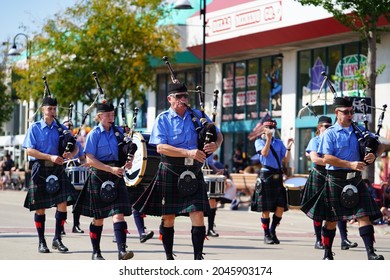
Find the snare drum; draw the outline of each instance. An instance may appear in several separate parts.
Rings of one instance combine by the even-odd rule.
[[[207,193],[209,198],[222,198],[224,197],[225,187],[225,176],[223,175],[218,175],[208,174],[210,175],[205,175],[204,178],[205,181],[208,186]]]
[[[284,182],[285,187],[287,190],[287,203],[290,209],[300,209],[301,207],[301,199],[306,182],[308,178],[308,175],[294,175],[291,177],[287,178]]]
[[[76,190],[82,190],[85,182],[88,175],[88,168],[84,166],[69,166],[65,168],[65,171],[68,176],[71,180],[71,181],[74,186]]]
[[[154,177],[158,169],[158,166],[160,162],[160,156],[157,152],[155,146],[148,145],[150,134],[143,134],[136,132],[133,135],[133,141],[137,146],[137,150],[134,155],[132,169],[126,170],[124,178],[125,182],[128,187],[143,186],[148,186]]]

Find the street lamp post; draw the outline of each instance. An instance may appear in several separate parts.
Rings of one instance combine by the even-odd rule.
[[[21,36],[25,37],[26,41],[26,65],[28,74],[27,75],[28,83],[30,83],[30,68],[30,62],[31,56],[30,43],[29,39],[27,35],[23,33],[19,33],[14,36],[12,47],[9,49],[8,54],[10,56],[17,56],[21,55],[21,53],[18,49],[16,43],[16,39],[20,36]],[[29,98],[29,104],[27,105],[26,120],[26,133],[28,125],[29,122],[33,122],[34,108],[35,104],[32,98]]]
[[[202,53],[202,58],[201,81],[202,91],[205,92],[206,68],[206,16],[206,0],[203,0],[203,8],[202,5],[202,0],[198,0],[200,1],[200,14],[202,15],[203,23],[202,25],[203,29]],[[174,9],[182,10],[183,9],[193,9],[192,5],[191,4],[188,0],[181,0],[177,1],[174,7]]]
[[[29,39],[27,35],[23,33],[19,33],[14,36],[12,47],[9,49],[8,54],[10,56],[16,56],[21,55],[21,53],[18,49],[16,43],[16,39],[20,36],[21,36],[25,37],[26,41],[26,61],[28,85],[30,82],[30,64],[29,62],[31,57],[30,44]],[[30,98],[28,103],[23,102],[23,104],[26,104],[26,110],[25,117],[26,115],[25,126],[24,124],[25,132],[23,133],[27,133],[28,126],[29,122],[33,122],[34,106],[35,106],[34,102],[29,93]],[[27,155],[25,152],[24,156],[24,160],[27,161]],[[23,105],[20,107],[24,107]]]

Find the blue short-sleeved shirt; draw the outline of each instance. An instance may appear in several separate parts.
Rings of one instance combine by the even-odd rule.
[[[325,131],[321,137],[319,146],[317,152],[324,155],[332,155],[340,159],[350,161],[360,161],[360,147],[356,136],[352,127],[346,128],[341,127],[340,124],[336,123]],[[329,170],[346,169],[333,166],[326,164],[326,169]]]
[[[110,128],[109,132],[105,131],[104,127],[100,124],[96,126],[88,133],[84,149],[84,154],[88,153],[94,155],[94,157],[100,161],[118,161],[118,141],[115,135],[115,132],[113,127]],[[117,128],[123,135],[123,131],[121,127],[117,127]]]
[[[171,107],[169,109],[159,114],[154,125],[150,136],[149,143],[154,145],[163,144],[167,144],[179,148],[189,149],[189,150],[197,148],[197,132],[195,128],[194,124],[191,118],[190,111],[187,109],[183,117],[179,116]],[[195,110],[195,114],[201,115],[201,112],[199,110]],[[207,122],[211,122],[210,118],[206,115]],[[198,124],[200,125],[200,121],[197,119]],[[217,133],[219,130],[217,127]]]
[[[278,163],[271,150],[269,152],[267,156],[268,157],[265,157],[259,152],[264,148],[266,141],[260,138],[257,138],[255,142],[255,147],[256,151],[259,155],[259,159],[262,166],[266,166],[271,167],[275,169],[280,169],[281,167],[282,166],[279,167]],[[277,139],[273,137],[271,143],[271,145],[275,151],[277,156],[278,156],[280,164],[282,164],[282,160],[284,157],[286,153],[286,148],[283,142],[279,139]]]
[[[79,149],[78,154],[73,158],[78,158],[82,156],[84,156],[84,152],[82,146],[80,142],[76,141],[76,143]]]
[[[310,154],[310,152],[314,151],[317,152],[320,140],[320,135],[316,135],[318,136],[313,137],[309,142],[306,148],[306,152]]]
[[[49,125],[42,119],[34,123],[29,127],[25,138],[22,146],[24,149],[31,148],[35,149],[43,153],[53,155],[59,155],[59,135],[60,135],[58,130],[59,126],[55,120]],[[31,161],[37,159],[30,156],[27,158]],[[68,129],[63,125],[61,125],[64,130]]]

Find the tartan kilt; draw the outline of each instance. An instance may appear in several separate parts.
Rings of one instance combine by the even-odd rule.
[[[319,194],[316,201],[310,209],[308,209],[307,215],[314,220],[339,221],[340,220],[350,220],[360,218],[367,216],[369,217],[371,221],[375,220],[382,217],[379,207],[371,196],[361,177],[361,176],[348,180],[337,178],[328,174],[326,177],[326,182],[324,188]],[[349,184],[355,185],[358,190],[359,198],[359,202],[357,206],[353,208],[345,208],[340,203],[340,197],[344,186]]]
[[[263,211],[275,212],[277,207],[283,207],[284,211],[288,211],[287,198],[287,194],[286,189],[283,184],[283,179],[282,174],[280,174],[269,172],[262,172],[260,173],[260,177],[262,181],[262,189],[259,195],[256,195],[252,203],[251,207],[251,211],[258,212],[265,212]]]
[[[123,178],[120,178],[113,174],[93,168],[89,168],[88,175],[84,186],[74,207],[73,212],[84,216],[91,217],[95,219],[101,219],[110,217],[116,214],[122,214],[125,216],[131,216],[132,212],[128,191]],[[100,199],[100,190],[102,183],[108,180],[113,181],[118,193],[117,198],[111,202],[105,202]]]
[[[200,166],[187,166],[164,163],[160,162],[158,168],[157,175],[152,181],[143,193],[133,205],[133,208],[144,214],[155,216],[159,216],[172,214],[188,216],[189,213],[197,211],[203,211],[206,216],[210,209],[207,193],[207,186],[204,180],[203,174]],[[194,195],[183,197],[179,194],[177,186],[179,177],[181,173],[188,170],[191,171],[196,175],[196,179],[198,183],[198,188]]]
[[[133,187],[133,186],[131,187],[127,187],[129,197],[129,201],[131,205],[135,203],[135,202],[142,194],[145,190],[147,188],[144,186],[137,186]]]
[[[324,200],[317,201],[320,195],[324,188],[326,181],[326,174],[314,168],[311,172],[307,180],[305,185],[304,190],[301,201],[301,210],[310,217],[313,218],[307,213],[313,210],[311,209],[316,205],[318,212],[321,207],[325,207]],[[324,212],[325,210],[323,209],[319,212]],[[314,211],[312,214],[316,213]]]
[[[47,209],[53,207],[55,207],[62,202],[66,201],[68,206],[74,204],[77,199],[78,194],[76,190],[71,182],[71,180],[66,173],[64,167],[61,165],[56,165],[52,167],[48,167],[41,165],[39,169],[38,180],[37,184],[30,178],[28,190],[24,203],[24,207],[32,211],[40,209]],[[46,184],[46,178],[51,175],[58,176],[60,187],[59,191],[53,194],[48,193],[45,188]]]

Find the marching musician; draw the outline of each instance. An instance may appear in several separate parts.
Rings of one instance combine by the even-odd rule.
[[[41,120],[34,123],[29,127],[24,140],[23,145],[27,152],[29,162],[29,166],[32,171],[28,192],[23,206],[27,208],[31,211],[35,210],[34,221],[38,233],[39,241],[38,251],[41,253],[50,253],[45,240],[45,221],[46,219],[45,210],[56,205],[55,222],[55,231],[52,244],[52,248],[62,252],[67,252],[68,248],[62,243],[61,236],[61,229],[67,218],[67,205],[71,205],[77,200],[77,193],[69,178],[66,174],[63,167],[64,159],[72,159],[78,152],[78,148],[76,145],[72,152],[65,150],[62,154],[59,150],[62,145],[60,142],[61,135],[68,129],[55,119],[57,106],[57,100],[50,96],[44,97],[41,109],[43,116]]]
[[[378,206],[370,195],[362,179],[362,173],[368,164],[374,163],[376,155],[370,152],[361,158],[358,139],[354,132],[355,127],[352,121],[354,112],[351,99],[346,97],[335,97],[334,100],[335,111],[337,122],[332,126],[326,130],[321,138],[317,152],[323,155],[326,166],[327,174],[325,187],[318,199],[323,202],[317,204],[313,210],[318,218],[326,221],[322,229],[322,239],[325,250],[324,257],[325,260],[334,260],[332,246],[335,234],[337,221],[357,219],[359,224],[359,233],[364,242],[367,254],[369,260],[383,260],[384,256],[376,254],[373,244],[375,240],[374,233],[374,228],[371,221],[380,218],[382,215]],[[382,144],[379,144],[377,153],[381,154],[384,149]]]
[[[94,119],[98,124],[87,136],[84,150],[87,160],[87,164],[90,168],[90,174],[84,187],[76,203],[73,212],[79,212],[81,215],[93,218],[89,228],[89,233],[93,249],[92,260],[104,260],[100,248],[100,243],[103,227],[104,219],[111,216],[113,221],[113,226],[118,252],[118,260],[124,260],[131,259],[135,254],[131,251],[127,251],[126,239],[127,229],[127,223],[123,217],[132,215],[132,210],[123,176],[125,169],[130,169],[132,165],[132,161],[120,162],[120,155],[122,151],[117,148],[121,140],[117,138],[124,133],[121,127],[114,126],[114,120],[115,116],[113,103],[104,101],[97,104],[97,114]]]
[[[322,136],[326,129],[333,125],[330,117],[326,116],[321,116],[318,120],[317,129],[314,137],[310,140],[306,149],[306,154],[314,164],[314,166],[305,185],[301,203],[301,210],[309,217],[313,219],[313,223],[316,240],[314,247],[316,249],[324,249],[321,233],[323,221],[317,217],[315,212],[310,212],[314,204],[318,202],[316,194],[322,191],[326,181],[326,172],[325,165],[322,155],[317,154],[320,138]],[[337,227],[339,228],[341,240],[341,250],[347,250],[358,246],[357,242],[352,242],[348,240],[347,227],[347,220],[342,221],[337,221]]]
[[[194,127],[200,123],[196,118],[192,119],[192,111],[187,107],[188,95],[186,86],[182,83],[171,83],[169,87],[169,94],[167,99],[171,107],[158,115],[150,136],[149,144],[156,145],[157,152],[161,154],[161,159],[156,176],[145,191],[135,203],[133,207],[141,213],[162,217],[162,223],[160,231],[167,260],[173,260],[174,227],[175,217],[179,215],[189,215],[192,225],[191,234],[195,260],[203,260],[203,247],[206,234],[204,222],[204,213],[210,210],[206,188],[201,168],[206,158],[206,153],[211,154],[221,146],[223,139],[222,134],[217,130],[217,140],[204,145],[203,150],[198,149],[198,133]],[[211,120],[206,115],[208,123]]]
[[[281,140],[274,137],[277,124],[275,120],[270,119],[266,119],[262,121],[262,123],[264,129],[263,133],[255,142],[255,147],[256,151],[259,155],[259,160],[262,166],[260,172],[260,176],[262,183],[262,188],[255,200],[255,203],[251,210],[257,212],[262,212],[261,217],[261,221],[264,232],[264,244],[279,244],[280,242],[276,234],[276,228],[282,218],[283,213],[288,210],[287,203],[286,190],[283,184],[283,180],[282,159],[289,163],[290,157],[290,153],[291,147],[294,142],[293,138],[289,138],[287,142],[287,149]],[[270,212],[274,212],[271,223]]]
[[[83,151],[83,148],[81,144],[77,139],[76,143],[78,147],[79,151],[71,161],[67,161],[64,165],[65,165],[65,169],[68,164],[72,164],[76,166],[84,165],[86,163],[86,159],[85,155]],[[72,233],[85,233],[83,232],[85,231],[80,228],[80,214],[76,212],[73,212],[73,222]],[[68,120],[63,123],[70,131],[73,131],[73,123]],[[63,226],[61,233],[63,235],[67,234],[66,233]],[[81,190],[77,190],[78,194],[80,194]]]

